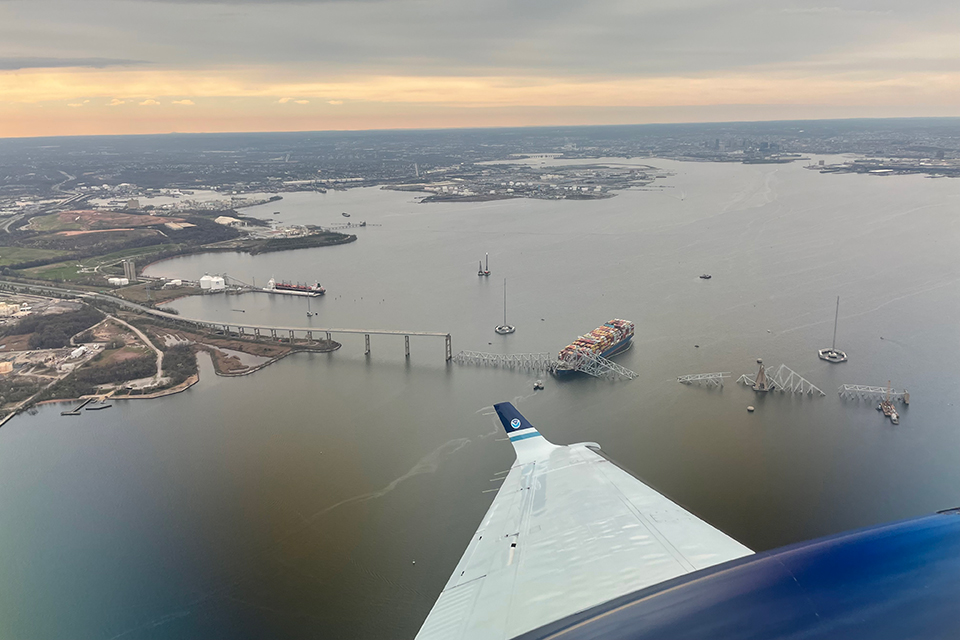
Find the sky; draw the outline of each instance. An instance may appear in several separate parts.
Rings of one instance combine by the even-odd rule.
[[[882,0],[405,0],[0,0],[0,137],[226,131],[277,131],[646,123],[873,117],[960,116],[960,2],[953,0],[896,1]]]

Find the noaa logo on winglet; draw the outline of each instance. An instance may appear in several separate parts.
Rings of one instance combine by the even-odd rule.
[[[515,418],[511,420],[510,425],[513,429],[519,429],[521,425],[521,421],[517,418]]]

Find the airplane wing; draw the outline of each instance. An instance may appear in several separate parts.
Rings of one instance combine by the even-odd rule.
[[[417,635],[417,640],[505,640],[623,595],[699,570],[749,555],[754,552],[672,502],[593,451],[590,444],[559,446],[549,442],[508,402],[494,407],[518,455],[480,526]]]

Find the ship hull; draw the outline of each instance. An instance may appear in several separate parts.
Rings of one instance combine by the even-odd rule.
[[[262,291],[273,294],[307,297],[321,297],[324,293],[290,290],[284,290],[277,288],[263,288]]]
[[[630,348],[634,335],[630,334],[620,341],[598,354],[605,359],[619,354]],[[554,375],[558,378],[566,378],[575,376],[582,373],[576,369],[559,368],[554,371]]]

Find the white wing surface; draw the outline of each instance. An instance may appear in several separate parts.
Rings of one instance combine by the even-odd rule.
[[[494,406],[517,452],[517,458],[481,524],[419,632],[416,640],[505,640],[625,594],[698,570],[751,554],[751,550],[686,511],[584,445],[557,446],[550,443],[508,402]]]

